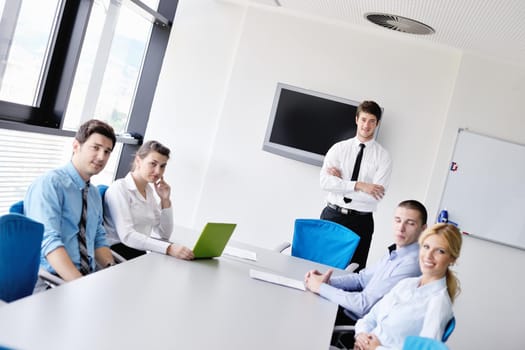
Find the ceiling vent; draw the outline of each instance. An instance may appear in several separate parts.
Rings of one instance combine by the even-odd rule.
[[[435,32],[433,28],[421,22],[408,18],[396,15],[381,13],[368,13],[364,15],[366,19],[375,24],[392,30],[406,33],[422,35],[432,34]]]

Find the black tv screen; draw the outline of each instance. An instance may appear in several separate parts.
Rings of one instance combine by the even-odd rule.
[[[279,83],[276,90],[272,109],[263,146],[263,150],[274,153],[279,155],[311,164],[321,166],[325,155],[329,148],[338,141],[354,137],[356,133],[355,116],[359,102],[350,100]]]

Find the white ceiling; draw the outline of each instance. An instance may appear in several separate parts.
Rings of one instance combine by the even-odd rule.
[[[229,0],[234,2],[266,7],[270,7],[275,10],[293,14],[303,15],[327,21],[343,22],[353,26],[357,26],[365,30],[391,32],[399,36],[408,36],[416,40],[422,40],[451,47],[525,67],[525,0],[436,0],[432,1],[424,0]],[[430,35],[417,35],[395,32],[375,25],[364,19],[364,14],[369,12],[382,12],[411,18],[424,23],[434,28],[435,33]],[[278,3],[283,6],[278,7]]]

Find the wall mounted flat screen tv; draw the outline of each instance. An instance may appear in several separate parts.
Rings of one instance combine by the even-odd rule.
[[[285,157],[315,165],[322,166],[324,156],[332,145],[339,141],[356,136],[355,116],[359,102],[329,95],[281,83],[278,83],[263,145],[263,150]]]

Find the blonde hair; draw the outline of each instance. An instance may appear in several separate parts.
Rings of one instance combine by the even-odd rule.
[[[420,236],[419,241],[420,247],[423,243],[430,235],[440,235],[447,243],[447,251],[452,258],[456,261],[459,257],[462,244],[462,237],[461,233],[457,227],[451,224],[443,223],[438,223],[426,229]],[[447,267],[446,276],[446,280],[448,293],[453,303],[455,299],[459,294],[461,290],[459,281],[454,271]]]

